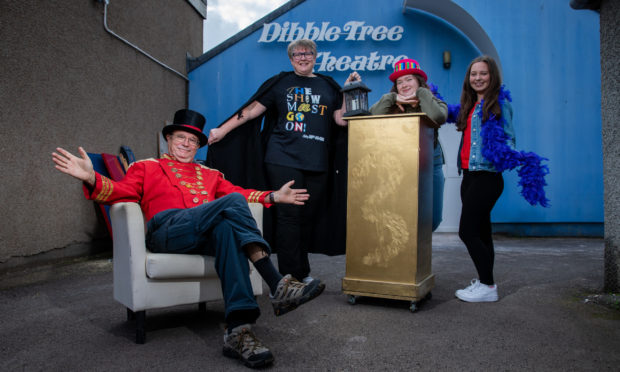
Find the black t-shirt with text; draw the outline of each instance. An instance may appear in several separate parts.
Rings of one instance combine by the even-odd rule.
[[[282,79],[264,95],[257,100],[268,109],[277,109],[278,119],[268,142],[264,161],[268,163],[300,169],[314,171],[328,171],[328,144],[330,140],[330,126],[333,120],[334,111],[340,109],[342,105],[342,94],[326,81],[319,77],[304,77],[293,74]]]

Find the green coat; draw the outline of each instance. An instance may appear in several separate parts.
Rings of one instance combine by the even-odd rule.
[[[410,105],[406,105],[404,113],[423,112],[430,118],[438,124],[442,124],[446,122],[448,111],[447,104],[433,95],[429,89],[421,87],[416,90],[416,95],[419,99],[420,103],[418,107],[414,108]],[[395,105],[397,94],[394,92],[390,92],[383,95],[380,100],[373,105],[370,109],[370,112],[374,115],[382,115],[391,113],[391,107]]]

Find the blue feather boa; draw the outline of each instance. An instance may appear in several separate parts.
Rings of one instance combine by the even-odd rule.
[[[445,101],[443,97],[439,94],[438,89],[438,88],[435,84],[429,83],[428,84],[430,90],[435,97],[443,101]]]
[[[488,119],[482,123],[481,134],[483,144],[482,155],[493,164],[497,171],[501,172],[519,167],[518,172],[520,179],[518,183],[521,188],[521,195],[533,206],[539,204],[544,207],[550,207],[549,201],[546,197],[544,189],[546,185],[545,176],[550,172],[548,166],[541,163],[548,158],[541,157],[533,152],[517,151],[510,148],[507,143],[508,137],[504,131],[504,118],[498,119],[492,112]],[[448,122],[456,122],[461,105],[448,105]],[[502,85],[498,100],[501,105],[505,100],[512,101],[509,91]],[[482,117],[483,100],[477,108],[477,114]]]

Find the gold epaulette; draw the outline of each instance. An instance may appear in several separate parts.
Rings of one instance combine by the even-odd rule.
[[[202,168],[211,171],[217,172],[221,174],[222,176],[222,178],[226,179],[224,174],[220,171],[217,169],[208,167],[204,165],[199,163],[194,163]]]
[[[158,162],[158,160],[153,158],[148,158],[146,159],[138,160],[131,163],[127,169],[128,169],[135,164],[143,162]]]
[[[214,168],[211,168],[199,163],[195,163],[195,164],[200,166],[201,168],[213,171],[216,171],[221,173],[220,171]]]

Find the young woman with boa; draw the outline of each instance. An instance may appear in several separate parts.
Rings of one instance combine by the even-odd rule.
[[[504,185],[502,171],[518,168],[522,196],[532,205],[550,206],[543,189],[546,184],[544,177],[550,172],[547,166],[542,164],[543,158],[534,153],[515,150],[515,139],[512,121],[512,108],[510,94],[501,83],[500,73],[496,63],[491,57],[482,56],[475,59],[470,63],[463,84],[460,105],[449,105],[448,122],[455,122],[458,130],[463,132],[457,164],[463,173],[461,188],[462,209],[459,230],[459,236],[466,246],[478,273],[478,279],[474,279],[468,287],[456,291],[455,296],[466,302],[490,302],[498,300],[498,290],[493,277],[494,251],[491,224],[491,211],[503,191]]]

